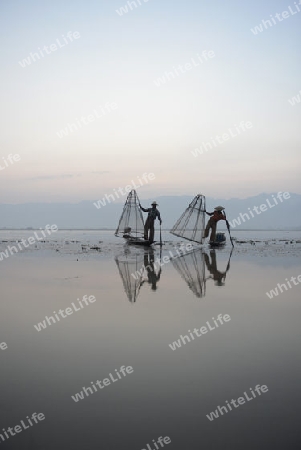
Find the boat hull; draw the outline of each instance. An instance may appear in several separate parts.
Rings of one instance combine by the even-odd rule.
[[[209,242],[209,246],[213,248],[218,247],[223,247],[226,243],[226,241],[222,242]]]
[[[217,232],[215,241],[210,241],[209,244],[210,247],[220,247],[225,245],[226,243],[226,238],[224,234],[225,233],[218,233]]]
[[[126,240],[129,245],[136,245],[149,247],[155,242],[149,243],[151,242],[142,239],[136,238],[131,237],[123,236]]]

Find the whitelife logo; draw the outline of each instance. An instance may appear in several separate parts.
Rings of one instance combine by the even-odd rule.
[[[62,319],[60,318],[65,318],[73,314],[73,312],[77,312],[80,311],[85,308],[85,305],[88,306],[96,301],[96,297],[92,295],[88,296],[84,295],[81,301],[79,298],[77,299],[78,303],[77,305],[72,302],[70,307],[68,307],[64,310],[60,309],[57,314],[55,310],[52,314],[56,317],[50,316],[51,317],[45,316],[45,320],[44,320],[36,325],[34,325],[35,329],[39,332],[43,329],[46,329],[48,325],[49,326],[56,323]],[[81,306],[79,307],[76,306]]]
[[[159,77],[155,80],[154,79],[154,84],[158,87],[160,87],[173,79],[174,79],[189,71],[194,67],[196,67],[215,57],[215,53],[211,50],[209,51],[203,50],[201,56],[197,53],[197,62],[194,57],[189,60],[191,61],[184,64],[181,64],[174,68],[169,72],[166,71],[163,76]]]
[[[293,277],[293,275],[289,281],[287,277],[285,280],[286,280],[286,284],[284,283],[282,284],[278,283],[276,287],[268,292],[266,292],[266,294],[271,300],[274,296],[278,296],[279,294],[284,292],[284,290],[287,291],[290,287],[290,289],[293,287],[290,282],[291,282],[295,285],[294,286],[300,285],[298,284],[301,283],[301,274],[296,277]],[[298,279],[298,281],[295,280]],[[279,292],[278,290],[279,288]]]
[[[81,116],[79,120],[78,118],[75,119],[76,123],[68,123],[66,127],[55,133],[60,138],[67,136],[71,133],[77,131],[83,127],[83,125],[87,125],[92,122],[103,117],[112,112],[118,108],[117,104],[113,102],[111,103],[107,102],[104,106],[99,105],[100,111],[94,109],[92,113],[87,116]]]
[[[235,124],[233,128],[228,128],[227,132],[220,135],[216,135],[215,138],[210,137],[211,141],[207,142],[202,142],[199,148],[190,151],[194,157],[196,157],[211,149],[220,145],[232,138],[236,137],[249,129],[253,128],[252,122],[248,121],[247,122],[241,121],[239,125]]]
[[[131,276],[136,280],[137,280],[142,277],[144,270],[153,272],[159,269],[165,264],[169,263],[171,261],[183,256],[189,252],[193,249],[193,245],[189,243],[187,244],[181,243],[179,247],[179,248],[174,247],[177,254],[178,255],[174,255],[171,250],[169,253],[170,256],[166,255],[162,258],[158,257],[153,263],[153,265],[146,265],[148,266],[143,265],[142,268],[134,273],[131,273]]]
[[[15,155],[10,154],[6,157],[2,157],[3,163],[1,161],[0,165],[0,171],[1,171],[7,168],[12,165],[16,162],[20,161],[21,159],[19,154],[13,154]],[[1,165],[2,163],[4,166]]]
[[[192,333],[191,330],[187,330],[190,335],[190,339],[188,335],[183,335],[185,336],[180,335],[180,339],[176,341],[175,341],[171,344],[169,344],[169,347],[174,351],[178,348],[182,347],[182,342],[184,345],[188,342],[190,342],[195,339],[195,336],[200,337],[208,332],[208,328],[210,332],[211,331],[219,327],[219,326],[217,322],[218,320],[222,326],[225,322],[229,322],[231,319],[230,315],[226,314],[222,316],[222,314],[219,314],[216,320],[213,316],[212,320],[216,326],[212,327],[208,320],[206,323],[208,327],[204,326],[203,325],[200,329],[196,328],[195,327]]]
[[[290,6],[288,6],[288,11],[286,10],[281,13],[276,13],[274,16],[270,15],[270,19],[266,20],[262,19],[261,24],[256,26],[253,28],[251,28],[251,32],[255,35],[257,35],[263,32],[265,28],[266,29],[270,28],[276,25],[286,19],[289,18],[294,15],[300,13],[301,9],[300,9],[299,5],[301,5],[301,0],[298,3],[294,1],[295,9],[294,8]],[[277,18],[278,22],[276,20]]]
[[[28,245],[32,245],[36,243],[36,241],[40,241],[47,237],[46,232],[49,236],[52,233],[59,231],[57,225],[51,225],[51,227],[48,223],[45,228],[45,230],[40,229],[40,233],[43,235],[40,238],[36,231],[34,233],[34,237],[32,236],[27,239],[21,239],[21,242],[15,242],[18,247],[18,249],[15,245],[11,246],[7,246],[6,250],[2,252],[0,252],[0,261],[3,261],[4,258],[8,258],[9,256],[19,252],[19,250],[21,251],[30,246]]]
[[[128,13],[130,8],[131,12],[134,9],[138,8],[139,5],[142,6],[141,0],[136,0],[134,1],[127,1],[127,5],[126,3],[123,7],[118,8],[120,9],[115,10],[118,15],[121,16]],[[150,0],[143,0],[144,3],[146,3]]]
[[[153,448],[149,445],[151,444],[147,444],[146,448],[141,449],[143,450],[159,450],[159,449],[164,447],[164,444],[168,444],[171,443],[171,439],[167,436],[164,437],[164,439],[161,435],[156,442],[154,439],[152,440],[155,448]],[[160,447],[156,444],[160,444],[161,447]]]
[[[38,46],[38,53],[33,53],[31,52],[29,56],[25,58],[21,61],[19,61],[20,66],[23,68],[30,65],[31,63],[41,59],[41,57],[44,58],[46,54],[50,54],[54,52],[59,48],[65,47],[65,46],[69,44],[69,41],[73,43],[73,39],[75,40],[80,38],[80,33],[76,31],[77,32],[73,32],[69,31],[67,34],[67,39],[63,34],[62,36],[64,43],[63,43],[58,39],[56,39],[56,44],[52,44],[48,47],[49,46],[44,45],[42,49]]]
[[[295,106],[295,105],[300,103],[301,101],[301,89],[298,94],[287,101],[292,105],[290,106]]]
[[[114,383],[125,377],[126,377],[127,374],[131,374],[134,370],[132,366],[127,366],[126,368],[123,364],[119,370],[115,369],[116,374],[112,375],[112,373],[109,374],[109,378],[104,378],[102,381],[98,380],[94,382],[91,382],[92,387],[83,387],[83,391],[81,391],[73,396],[70,397],[76,402],[85,398],[85,396],[87,397],[91,394],[93,394],[99,390],[103,389],[105,387],[110,385],[112,380]],[[114,375],[118,377],[114,379]],[[95,386],[97,384],[98,388]]]
[[[8,348],[8,344],[7,346],[6,342],[2,342],[1,344],[0,342],[0,349],[4,351],[5,350]]]
[[[26,417],[27,421],[25,419],[20,421],[21,425],[16,425],[13,427],[9,427],[5,430],[3,427],[3,434],[1,431],[0,438],[3,442],[13,436],[31,427],[35,424],[37,424],[45,419],[45,415],[42,413],[33,413],[31,417],[28,416]]]
[[[251,387],[250,389],[252,396],[253,397],[249,397],[246,391],[243,393],[245,397],[240,397],[236,400],[232,399],[230,402],[226,401],[226,406],[218,406],[216,410],[208,415],[205,416],[211,421],[221,416],[219,414],[223,415],[225,413],[229,413],[227,412],[232,411],[232,409],[231,405],[237,408],[241,405],[245,404],[247,399],[248,402],[253,400],[257,396]],[[265,385],[260,386],[259,384],[253,389],[257,392],[258,396],[261,396],[261,393],[265,393],[268,391],[268,387]],[[238,404],[235,403],[237,402]]]
[[[260,207],[256,206],[253,207],[253,211],[258,215],[260,215],[262,211],[263,212],[267,211],[269,206],[270,209],[278,205],[278,201],[272,193],[272,197],[271,201],[274,203],[270,203],[269,199],[266,199],[267,204],[264,203],[259,206]],[[248,208],[249,215],[248,213],[240,213],[240,218],[239,216],[231,221],[229,221],[230,227],[235,228],[237,226],[241,225],[241,218],[244,223],[246,220],[250,220],[250,215],[252,219],[253,218],[256,217],[250,208]],[[283,202],[283,200],[286,200],[290,198],[290,192],[286,192],[282,193],[281,191],[277,193],[277,197],[280,203],[279,204]]]
[[[155,179],[155,177],[154,173],[144,173],[141,178],[138,175],[137,178],[140,184],[136,185],[134,180],[131,180],[131,184],[125,186],[124,190],[120,187],[116,190],[117,189],[113,189],[113,193],[111,194],[106,194],[102,199],[97,201],[92,204],[98,209],[105,206],[108,203],[114,202],[115,200],[120,198],[120,194],[123,196],[128,194],[132,189],[136,189],[146,184]],[[118,190],[119,194],[117,192]],[[143,180],[140,179],[142,178]]]

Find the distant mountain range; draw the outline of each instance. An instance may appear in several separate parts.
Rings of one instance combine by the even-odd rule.
[[[99,209],[93,204],[99,201],[82,201],[76,204],[68,203],[33,203],[10,205],[12,204],[0,204],[0,228],[11,228],[22,229],[30,227],[35,228],[44,228],[46,224],[55,224],[61,229],[99,229],[103,228],[116,229],[122,210],[124,202],[113,202],[109,203],[103,199]],[[226,209],[227,217],[233,228],[238,229],[280,229],[301,230],[301,194],[290,194],[290,198],[280,201],[277,197],[277,193],[271,194],[262,193],[256,196],[243,199],[234,198],[227,200],[222,199],[206,198],[207,211],[212,211],[216,205],[223,205]],[[164,196],[156,198],[163,221],[162,228],[170,229],[194,197],[186,196]],[[153,199],[141,201],[144,208],[149,207]],[[219,228],[225,228],[222,223]],[[262,213],[259,205],[266,205],[261,207]],[[258,214],[254,208],[257,208]]]

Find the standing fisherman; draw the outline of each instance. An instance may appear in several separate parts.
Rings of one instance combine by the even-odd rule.
[[[154,223],[156,218],[158,218],[160,222],[160,226],[162,223],[162,219],[161,221],[160,213],[156,207],[158,205],[155,201],[151,204],[153,208],[150,208],[144,209],[139,202],[139,206],[143,212],[148,212],[148,216],[144,226],[144,238],[145,240],[151,242],[149,243],[153,243],[154,239],[154,231],[155,233],[154,227]]]
[[[228,227],[228,222],[225,215],[221,212],[226,208],[219,206],[214,209],[214,212],[210,213],[209,212],[205,211],[207,215],[211,216],[209,220],[205,229],[204,238],[207,238],[209,234],[209,230],[211,229],[210,242],[214,242],[216,237],[216,233],[217,223],[220,220],[225,220]]]

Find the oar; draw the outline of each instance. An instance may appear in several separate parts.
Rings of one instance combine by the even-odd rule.
[[[162,247],[163,243],[162,244],[162,240],[161,225],[161,221],[160,223],[160,247]]]
[[[230,239],[232,246],[233,248],[234,246],[233,242],[230,231],[230,226],[228,220],[226,220],[226,224],[229,234]],[[224,214],[226,218],[226,213],[224,210]]]
[[[232,246],[233,248],[234,246],[233,242],[230,231],[230,227],[228,222],[226,219],[226,223],[229,234],[230,239]]]

